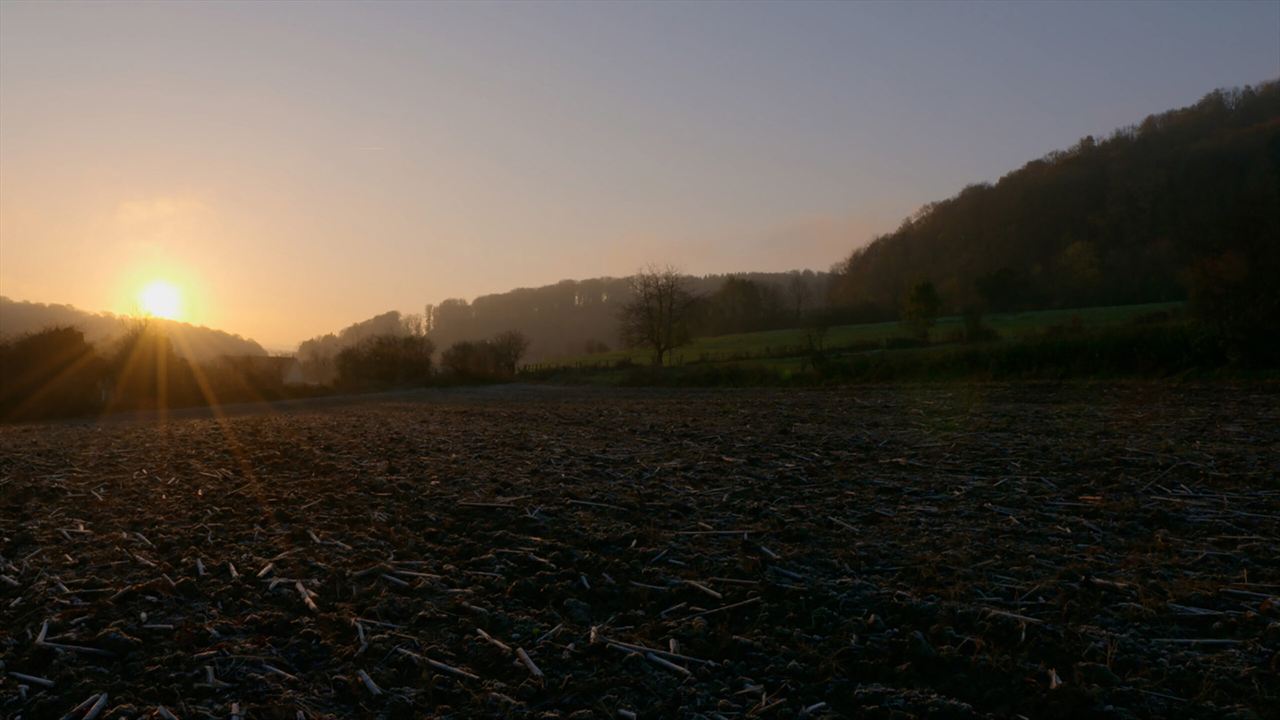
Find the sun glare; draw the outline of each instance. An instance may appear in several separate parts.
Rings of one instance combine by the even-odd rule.
[[[180,290],[170,282],[162,280],[156,280],[145,286],[138,294],[138,301],[141,309],[145,314],[156,317],[173,320],[179,319],[182,313],[181,294]]]

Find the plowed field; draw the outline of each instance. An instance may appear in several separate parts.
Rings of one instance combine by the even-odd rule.
[[[883,386],[832,391],[626,391],[516,387],[429,392],[270,412],[0,426],[0,716],[241,718],[434,717],[640,718],[948,717],[1275,718],[1280,701],[1280,396],[1273,387],[1090,385]]]

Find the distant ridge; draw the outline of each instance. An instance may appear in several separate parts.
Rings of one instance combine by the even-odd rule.
[[[67,305],[16,301],[0,295],[0,337],[10,338],[56,326],[74,326],[83,332],[87,341],[98,346],[108,345],[123,334],[134,319],[109,313],[92,313]],[[266,355],[266,351],[256,341],[223,331],[176,321],[152,318],[150,322],[161,328],[172,340],[176,352],[192,361],[205,362],[223,356]]]
[[[402,315],[393,311],[353,324],[339,332],[311,338],[299,345],[298,356],[305,370],[315,368],[313,378],[322,379],[334,375],[331,360],[341,349],[372,335],[408,333],[416,329],[426,333],[440,351],[459,341],[485,339],[507,330],[519,331],[532,341],[527,358],[532,361],[563,355],[576,355],[606,346],[618,347],[618,309],[631,294],[628,278],[601,277],[578,280],[567,279],[551,285],[518,288],[505,292],[479,296],[471,301],[455,298],[424,306],[423,314]],[[687,276],[690,291],[705,297],[720,288],[729,277],[748,280],[787,296],[800,286],[813,307],[822,302],[829,278],[827,272],[797,271],[784,272],[748,272],[719,275]]]

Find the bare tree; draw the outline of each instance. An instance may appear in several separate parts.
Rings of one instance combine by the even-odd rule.
[[[787,282],[787,288],[794,314],[794,319],[798,322],[802,318],[810,303],[812,293],[809,280],[804,273],[797,271],[791,273]]]
[[[832,317],[830,311],[818,311],[809,315],[804,324],[804,330],[806,342],[809,351],[812,356],[822,356],[826,351],[826,341],[832,322]]]
[[[530,345],[529,339],[521,332],[514,330],[507,330],[494,337],[492,343],[503,372],[509,376],[514,376],[517,370],[520,361],[526,353]]]
[[[662,366],[670,350],[689,341],[688,322],[693,297],[686,286],[685,278],[673,267],[650,265],[629,279],[632,297],[621,309],[621,336],[628,345],[634,347],[647,347],[653,351],[653,365]]]

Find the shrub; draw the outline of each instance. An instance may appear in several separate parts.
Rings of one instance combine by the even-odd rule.
[[[1232,251],[1200,260],[1190,271],[1190,295],[1192,307],[1200,319],[1213,330],[1235,356],[1247,363],[1265,365],[1280,362],[1280,338],[1275,331],[1280,325],[1280,293],[1275,286],[1277,276],[1280,272],[1280,247],[1270,247],[1251,253]]]
[[[462,341],[454,344],[442,354],[441,363],[445,370],[456,379],[467,381],[484,381],[507,380],[515,375],[519,363],[530,343],[524,335],[516,331],[504,331],[491,340],[473,341]]]
[[[904,323],[916,337],[927,340],[930,328],[934,325],[942,307],[942,301],[935,287],[932,282],[925,280],[914,285],[909,292],[905,300],[902,318]]]
[[[0,416],[9,420],[19,420],[74,415],[92,412],[102,407],[107,380],[107,366],[85,340],[81,331],[71,327],[56,327],[23,336],[17,340],[0,344]]]
[[[352,388],[383,388],[421,386],[428,384],[431,379],[434,345],[429,339],[418,335],[378,335],[360,342],[341,351],[337,358],[339,384]]]
[[[117,341],[108,360],[111,386],[108,391],[107,405],[109,409],[157,409],[199,404],[205,401],[194,370],[187,360],[177,355],[169,337],[153,325],[144,321],[134,325]]]
[[[459,341],[442,353],[441,363],[444,370],[457,379],[469,380],[492,379],[499,375],[499,364],[497,355],[489,341]]]

